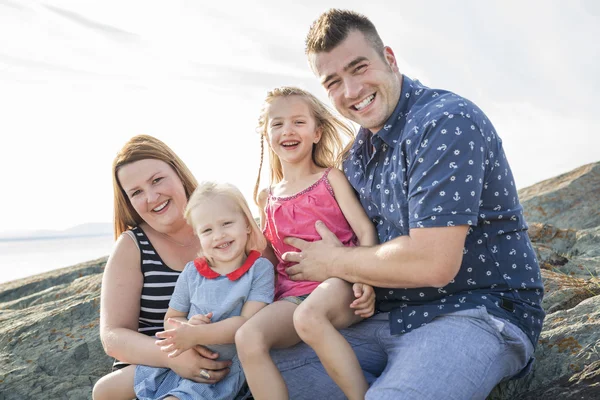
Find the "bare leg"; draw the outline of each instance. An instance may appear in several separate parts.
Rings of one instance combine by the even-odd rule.
[[[112,399],[116,400],[121,399],[126,400],[130,400],[136,397],[134,387],[135,365],[130,365],[106,375],[96,382],[94,386],[92,396],[94,400],[108,400]]]
[[[345,328],[361,320],[349,306],[354,299],[352,288],[350,284],[338,278],[333,278],[327,280],[317,287],[313,292],[296,310],[293,317],[296,330],[301,339],[314,349],[329,375],[350,400],[358,399],[363,400],[368,389],[368,385],[356,356],[350,345],[338,331],[338,329]]]
[[[293,314],[298,306],[288,301],[277,301],[259,311],[243,325],[236,333],[235,340],[239,358],[243,367],[247,382],[254,398],[258,400],[268,399],[278,400],[276,399],[288,400],[289,396],[286,385],[279,371],[270,356],[269,351],[273,348],[287,348],[299,343],[300,339],[296,333],[293,324]]]

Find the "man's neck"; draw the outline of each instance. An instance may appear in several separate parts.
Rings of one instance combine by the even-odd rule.
[[[387,116],[386,121],[390,118],[397,106],[400,101],[402,96],[403,82],[403,74],[399,72],[397,74],[399,81],[399,88],[394,108],[391,113]],[[372,135],[376,134],[385,126],[385,122],[384,120],[384,125],[382,125],[373,129],[363,128],[364,130],[368,132]]]

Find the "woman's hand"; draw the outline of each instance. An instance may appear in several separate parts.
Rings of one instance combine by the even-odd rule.
[[[367,284],[359,283],[353,283],[353,291],[356,298],[351,304],[349,308],[355,309],[355,314],[364,318],[368,318],[374,314],[375,302],[375,293],[373,287]]]
[[[213,384],[218,382],[224,378],[229,373],[230,369],[231,361],[215,361],[219,354],[212,352],[203,346],[197,345],[191,349],[182,353],[181,355],[175,358],[168,358],[168,367],[181,377],[187,379],[200,383],[204,383]]]

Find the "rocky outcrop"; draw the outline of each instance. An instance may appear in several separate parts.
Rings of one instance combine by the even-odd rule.
[[[521,190],[520,195],[524,203],[532,240],[541,266],[546,292],[543,304],[547,316],[537,349],[533,372],[525,378],[500,384],[489,396],[489,400],[558,399],[600,399],[600,217],[597,204],[600,200],[600,163],[595,163]],[[0,285],[0,400],[41,399],[89,399],[94,382],[109,371],[112,361],[103,351],[98,335],[99,302],[101,278],[106,259],[98,260]]]
[[[545,289],[545,296],[542,304],[547,314],[535,355],[536,359],[532,373],[525,378],[500,384],[490,396],[488,400],[529,399],[600,399],[600,209],[597,204],[600,200],[600,162],[584,166],[566,174],[539,183],[519,192],[530,228],[529,232],[540,263]]]
[[[541,222],[553,225],[558,228],[569,229],[586,229],[600,226],[600,209],[597,204],[600,194],[600,163],[592,163],[556,177],[543,181],[519,191],[519,197],[524,207],[526,220],[530,222]]]
[[[100,298],[100,288],[103,268],[106,262],[105,258],[0,285],[0,400],[61,399],[90,399],[93,385],[97,379],[110,371],[111,360],[106,356],[100,343],[98,326]]]

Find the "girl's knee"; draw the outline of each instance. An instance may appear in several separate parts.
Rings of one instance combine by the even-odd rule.
[[[294,328],[301,339],[307,343],[311,342],[321,334],[325,325],[330,323],[323,309],[313,304],[309,301],[304,301],[295,311],[293,317]]]
[[[351,287],[353,286],[345,280],[338,278],[329,278],[321,283],[316,289],[320,291],[326,290],[329,295],[333,293],[345,293],[352,290]]]
[[[248,356],[248,355],[269,352],[264,333],[255,327],[246,323],[236,331],[234,339],[238,353]]]

